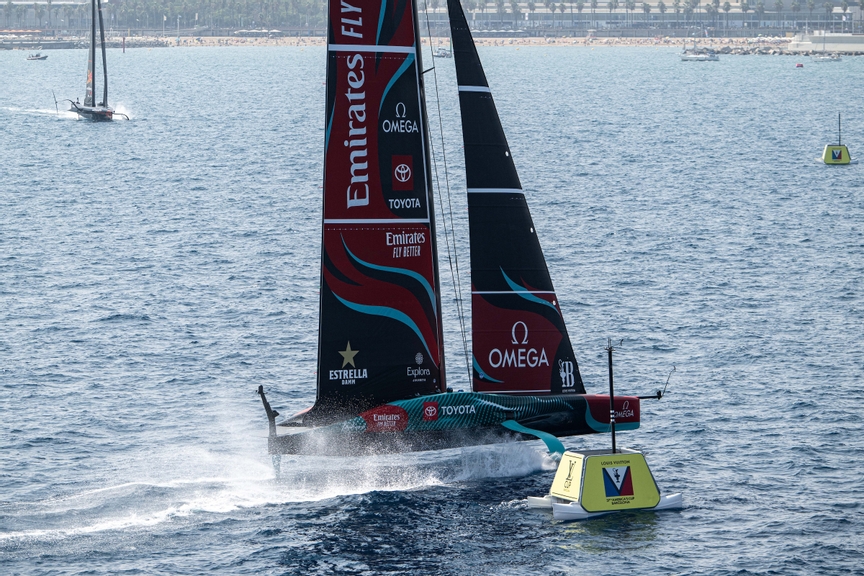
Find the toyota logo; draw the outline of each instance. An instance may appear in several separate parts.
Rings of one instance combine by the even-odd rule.
[[[426,417],[429,418],[433,418],[436,416],[437,412],[437,408],[433,405],[429,405],[425,407],[424,412]]]
[[[399,182],[403,183],[407,182],[411,177],[411,170],[408,165],[403,163],[397,166],[394,172],[394,176]]]

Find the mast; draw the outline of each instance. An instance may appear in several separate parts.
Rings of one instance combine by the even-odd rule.
[[[88,58],[87,79],[84,106],[94,106],[94,77],[93,77],[95,65],[95,34],[96,12],[96,0],[91,0],[91,23],[90,44],[88,54]]]
[[[325,425],[393,400],[440,392],[444,389],[444,356],[427,122],[414,0],[330,0],[328,7],[328,55],[318,361],[316,403],[303,422]]]
[[[585,393],[582,380],[533,222],[488,83],[459,0],[447,0],[461,111],[468,198],[472,288],[473,385],[475,391],[520,394],[565,393]]]
[[[101,46],[101,51],[103,70],[103,96],[102,105],[108,108],[108,80],[107,73],[106,54],[105,39],[102,9],[101,4],[101,0],[95,0],[98,4],[98,11]],[[95,39],[95,27],[94,29],[94,41]]]

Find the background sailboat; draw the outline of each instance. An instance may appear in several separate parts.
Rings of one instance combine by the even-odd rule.
[[[825,62],[840,61],[841,57],[835,53],[826,54],[826,41],[827,31],[823,29],[822,34],[823,43],[822,41],[822,50],[820,54],[815,55],[811,56],[811,60],[815,62]]]
[[[451,392],[446,385],[441,318],[440,290],[422,62],[414,1],[340,2],[329,3],[326,127],[317,396],[314,406],[280,422],[259,388],[270,425],[269,449],[272,454],[318,453],[339,454],[433,449],[539,437],[554,451],[564,451],[556,437],[609,431],[610,397],[586,394],[550,276],[486,79],[460,3],[448,1],[461,108],[469,205],[472,286],[473,392]],[[615,396],[617,430],[635,429],[639,424],[639,397]]]
[[[116,112],[108,104],[108,82],[104,27],[102,13],[101,0],[91,0],[91,19],[90,42],[88,50],[88,62],[85,99],[83,105],[78,101],[68,100],[71,104],[70,111],[75,112],[81,117],[91,120],[100,121],[111,121]],[[96,103],[95,98],[96,84],[95,80],[96,64],[96,46],[97,42],[96,31],[97,16],[99,27],[99,45],[101,49],[101,55],[103,78],[103,90],[101,102]],[[119,114],[127,119],[125,115]]]

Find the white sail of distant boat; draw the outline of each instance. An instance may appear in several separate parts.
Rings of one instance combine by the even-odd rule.
[[[841,57],[835,53],[830,54],[826,53],[826,41],[827,31],[823,30],[822,35],[823,42],[822,43],[822,49],[821,54],[811,56],[811,60],[815,62],[827,62],[840,61]]]

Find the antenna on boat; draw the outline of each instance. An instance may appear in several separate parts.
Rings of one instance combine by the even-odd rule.
[[[656,394],[644,396],[637,396],[637,398],[642,399],[655,399],[660,400],[665,396],[668,385],[672,374],[676,371],[676,367],[673,365],[672,369],[667,377],[664,387],[662,391],[658,389]]]
[[[57,112],[58,116],[59,114],[59,107],[58,102],[56,98],[56,95],[52,89],[52,95],[54,99],[55,103],[55,108]]]
[[[616,454],[616,440],[614,394],[613,371],[613,362],[612,357],[614,349],[611,338],[607,339],[607,347],[604,349],[607,351],[608,359],[609,383],[610,411],[610,426],[612,442],[612,453]],[[619,341],[619,346],[623,343],[623,339]]]
[[[838,145],[842,145],[841,138],[841,114],[842,113],[838,112]]]

